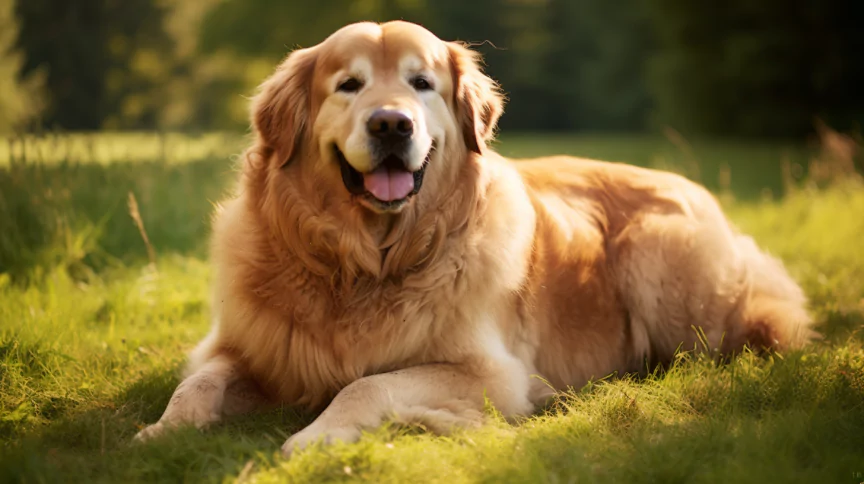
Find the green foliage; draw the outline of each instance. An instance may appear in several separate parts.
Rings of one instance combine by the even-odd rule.
[[[202,45],[205,52],[232,52],[241,59],[263,55],[271,66],[295,47],[315,45],[332,32],[350,22],[401,19],[420,23],[444,39],[468,41],[484,55],[488,73],[502,84],[510,100],[501,125],[503,129],[639,129],[643,127],[651,101],[642,79],[644,59],[650,47],[650,33],[642,4],[635,0],[625,0],[613,7],[601,0],[518,2],[487,0],[468,2],[457,0],[425,1],[421,0],[299,3],[260,0],[252,2],[226,1],[211,10],[203,24]]]
[[[657,34],[658,49],[651,58],[648,81],[656,103],[658,122],[667,123],[687,133],[737,134],[750,135],[800,135],[812,131],[814,116],[825,117],[843,130],[864,116],[864,95],[860,88],[864,80],[864,66],[857,60],[864,45],[864,37],[860,32],[864,11],[861,3],[847,0],[806,0],[797,2],[773,1],[752,2],[747,0],[708,4],[678,0],[656,0],[649,2],[652,22]]]
[[[24,73],[43,71],[47,72],[46,87],[50,95],[48,106],[43,115],[43,126],[50,128],[58,127],[71,130],[97,129],[101,127],[155,127],[163,99],[161,84],[172,75],[170,57],[171,43],[163,28],[164,10],[159,3],[151,0],[27,0],[17,2],[16,11],[22,23],[18,43],[26,55]]]
[[[790,146],[694,141],[687,154],[669,140],[645,137],[505,136],[499,147],[502,152],[527,156],[563,152],[689,171],[694,158],[704,178],[732,162],[730,218],[769,251],[782,258],[809,295],[813,312],[826,339],[804,351],[762,358],[747,353],[726,364],[683,352],[671,368],[640,378],[606,379],[569,392],[539,415],[510,425],[491,415],[487,427],[445,438],[394,426],[372,432],[355,445],[309,450],[286,462],[277,455],[280,444],[314,417],[286,407],[232,419],[205,432],[185,430],[143,446],[129,442],[140,426],[158,419],[178,381],[177,372],[185,354],[208,329],[210,268],[201,247],[206,239],[208,213],[235,176],[225,158],[119,161],[100,158],[89,163],[45,161],[38,164],[0,159],[0,482],[228,481],[253,479],[264,482],[763,482],[858,482],[864,460],[864,252],[858,249],[864,228],[864,187],[854,178],[819,191],[798,180],[781,201],[759,200],[762,185],[781,187],[781,159],[803,164],[808,152]],[[157,265],[148,265],[144,245],[124,206],[129,190],[136,194],[144,224],[157,251]],[[104,135],[103,147],[116,139],[130,144],[129,155],[148,151],[147,140]]]
[[[18,20],[15,15],[15,0],[0,0],[0,133],[5,133],[25,126],[39,114],[43,106],[43,94],[44,72],[36,71],[22,77],[22,69],[24,61],[22,52],[16,49],[15,45],[19,30]]]
[[[734,1],[709,5],[681,0],[574,0],[331,0],[316,2],[287,2],[275,0],[29,0],[17,2],[15,11],[22,22],[17,47],[5,45],[15,40],[14,22],[0,35],[0,83],[3,102],[17,104],[8,113],[31,107],[24,119],[38,112],[39,103],[21,102],[16,92],[33,96],[43,76],[48,97],[42,127],[69,129],[242,129],[248,125],[245,98],[292,48],[314,45],[350,22],[402,19],[422,24],[444,39],[470,41],[486,57],[488,73],[502,84],[511,101],[500,125],[506,130],[646,131],[670,126],[685,134],[799,137],[812,131],[816,116],[844,130],[858,126],[864,118],[864,63],[857,61],[864,47],[860,26],[864,21],[864,6],[853,0],[803,0],[798,3]]]
[[[545,63],[536,75],[542,80],[538,87],[547,95],[549,115],[553,119],[562,118],[561,124],[552,127],[585,130],[641,130],[646,127],[652,103],[647,87],[643,81],[646,60],[652,50],[653,42],[644,2],[630,0],[622,2],[552,0],[548,6],[546,24],[550,45],[545,55]],[[544,127],[547,123],[525,123],[527,127]]]

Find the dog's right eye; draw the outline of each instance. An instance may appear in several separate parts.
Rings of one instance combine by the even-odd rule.
[[[350,78],[340,83],[337,87],[337,91],[341,92],[350,93],[354,93],[358,91],[363,87],[363,83],[355,78]]]

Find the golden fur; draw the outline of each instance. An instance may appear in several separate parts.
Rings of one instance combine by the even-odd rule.
[[[193,353],[187,373],[161,420],[138,435],[145,439],[183,422],[203,427],[227,414],[250,410],[266,400],[320,408],[330,404],[315,422],[287,441],[285,453],[319,439],[351,441],[386,418],[424,423],[435,431],[479,424],[485,394],[505,416],[529,414],[552,390],[582,385],[592,378],[645,369],[645,363],[668,361],[679,346],[694,347],[699,326],[711,347],[730,353],[748,344],[757,348],[787,348],[805,343],[812,336],[803,294],[781,265],[731,228],[713,197],[701,187],[677,175],[618,164],[562,157],[511,162],[487,148],[503,105],[495,84],[479,70],[477,54],[457,44],[442,42],[420,26],[402,22],[364,23],[345,27],[317,46],[293,52],[263,85],[251,108],[257,140],[245,153],[239,195],[223,205],[214,225],[212,258],[216,269],[213,330]],[[379,210],[348,193],[330,146],[337,146],[360,172],[373,166],[362,127],[371,110],[392,105],[413,117],[417,130],[406,166],[431,152],[422,190],[398,210]],[[348,94],[334,88],[347,73],[365,80],[361,92]],[[418,71],[435,82],[433,91],[416,91],[404,79]]]

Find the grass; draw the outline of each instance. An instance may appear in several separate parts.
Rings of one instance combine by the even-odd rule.
[[[29,134],[0,138],[0,167],[6,167],[17,162],[26,161],[50,165],[67,163],[108,165],[112,164],[158,160],[167,163],[179,163],[211,157],[222,157],[237,152],[244,144],[244,137],[236,133],[212,132],[189,134],[170,132],[121,132],[113,133],[97,132],[93,133],[53,133],[45,135]]]
[[[144,423],[157,420],[174,389],[184,354],[207,330],[209,268],[204,250],[211,204],[226,192],[234,175],[228,159],[137,160],[133,163],[12,162],[0,170],[0,482],[274,481],[467,482],[862,482],[864,477],[864,257],[859,236],[864,233],[864,187],[856,181],[838,182],[828,189],[798,188],[782,197],[781,161],[785,158],[806,168],[808,149],[793,146],[705,143],[686,145],[652,137],[505,137],[499,149],[508,154],[566,152],[699,172],[701,179],[715,180],[734,222],[783,260],[805,289],[825,340],[804,351],[762,358],[747,354],[725,365],[685,352],[670,369],[642,378],[607,379],[569,392],[538,416],[515,423],[502,422],[491,408],[489,426],[442,439],[413,428],[388,427],[370,433],[359,444],[307,451],[286,462],[276,454],[284,439],[314,417],[288,408],[232,419],[205,432],[185,430],[153,444],[132,445],[129,440]],[[125,205],[129,191],[134,194],[157,257],[154,266]],[[732,182],[724,184],[717,175],[723,165],[731,168]]]

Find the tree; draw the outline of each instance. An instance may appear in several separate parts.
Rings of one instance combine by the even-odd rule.
[[[39,115],[43,105],[43,95],[44,73],[39,71],[32,72],[22,78],[21,73],[24,62],[22,53],[15,48],[18,32],[18,23],[15,15],[14,0],[0,0],[0,132],[7,132],[27,125]]]
[[[860,60],[861,50],[864,46],[860,29],[864,18],[864,6],[854,0],[767,0],[759,2],[732,0],[721,3],[692,2],[685,0],[653,0],[651,10],[660,48],[650,61],[650,86],[657,104],[658,120],[686,132],[759,136],[791,136],[802,135],[812,130],[814,117],[820,115],[849,121],[864,113],[864,96],[860,87],[864,78]]]
[[[58,127],[75,130],[98,129],[113,119],[114,127],[154,127],[161,104],[158,88],[170,74],[171,61],[162,55],[171,52],[170,40],[163,30],[164,8],[151,0],[27,0],[17,3],[16,11],[22,22],[17,44],[27,54],[23,73],[46,72],[46,88],[50,94],[43,118],[44,124],[50,128]]]
[[[652,101],[645,82],[646,60],[654,48],[653,36],[644,3],[640,0],[620,0],[614,3],[603,0],[550,0],[546,24],[551,40],[542,74],[546,80],[543,90],[561,119],[555,126],[572,130],[640,130],[645,128],[652,105]]]

